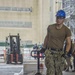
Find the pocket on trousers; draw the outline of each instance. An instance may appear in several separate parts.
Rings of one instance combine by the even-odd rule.
[[[66,58],[62,57],[61,68],[62,72],[64,70],[65,66],[66,62],[65,64],[65,59]]]
[[[52,66],[53,62],[53,56],[48,49],[47,51],[46,49],[45,54],[45,64],[46,68],[50,68]]]
[[[50,58],[46,57],[45,60],[45,64],[46,68],[49,68],[51,64],[50,63]]]

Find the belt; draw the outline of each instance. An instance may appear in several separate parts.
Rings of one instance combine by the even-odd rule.
[[[59,49],[53,48],[48,48],[48,51],[49,49],[52,55],[54,54],[57,54],[61,52],[63,49]]]
[[[47,48],[50,50],[55,51],[62,51],[62,49],[51,48]]]

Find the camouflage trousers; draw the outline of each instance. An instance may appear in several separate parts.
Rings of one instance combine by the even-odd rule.
[[[64,62],[65,58],[61,57],[61,56],[63,52],[61,51],[62,52],[58,52],[53,54],[49,51],[51,50],[46,50],[45,53],[45,65],[47,69],[46,74],[47,75],[62,75],[62,72],[64,68],[65,60]]]

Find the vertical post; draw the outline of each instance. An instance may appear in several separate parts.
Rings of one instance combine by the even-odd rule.
[[[37,71],[40,72],[40,67],[39,66],[40,62],[39,57],[39,51],[37,51]]]
[[[39,68],[40,60],[39,51],[37,51],[37,73],[34,75],[42,75],[40,72],[40,66]]]

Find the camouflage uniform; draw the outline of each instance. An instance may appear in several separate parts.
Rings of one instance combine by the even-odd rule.
[[[68,29],[64,24],[61,29],[57,29],[56,26],[58,24],[51,24],[53,25],[49,25],[47,29],[47,34],[44,41],[43,48],[49,49],[49,50],[45,50],[47,51],[43,50],[45,51],[45,56],[46,56],[45,60],[45,64],[47,69],[47,74],[45,75],[62,75],[63,66],[64,64],[64,60],[63,62],[64,58],[62,57],[61,57],[63,53],[63,49],[62,51],[64,43],[64,42],[66,39],[66,38],[71,36],[71,32],[70,29]],[[56,51],[54,53],[50,52],[55,50],[52,50],[53,47]],[[52,49],[50,51],[50,48]],[[58,51],[59,48],[60,51]]]
[[[45,53],[46,58],[45,59],[45,65],[47,69],[47,71],[46,75],[62,75],[62,71],[64,68],[64,64],[65,62],[63,57],[61,57],[61,56],[63,52],[64,51],[58,51],[52,54],[51,50],[46,50]]]

